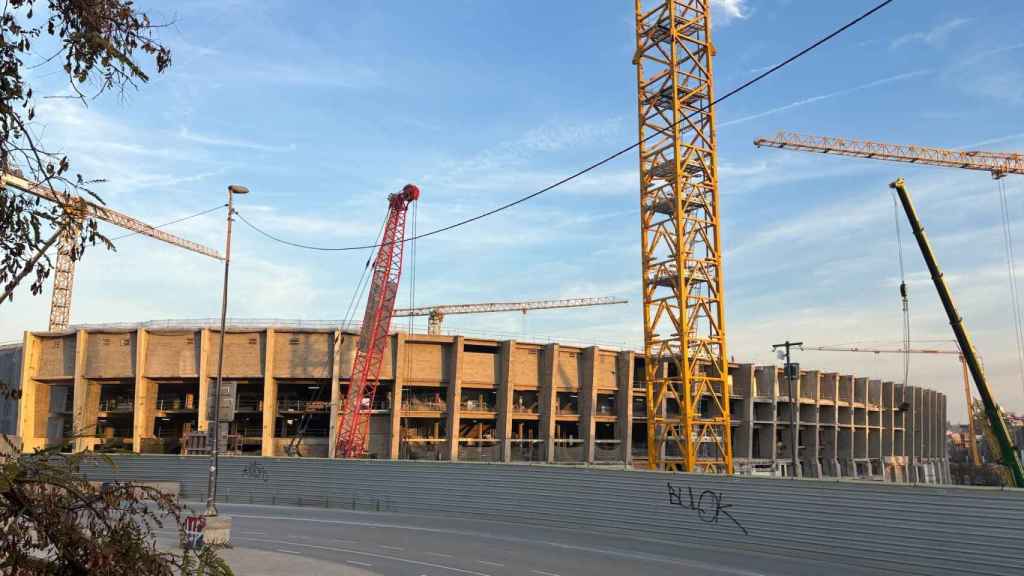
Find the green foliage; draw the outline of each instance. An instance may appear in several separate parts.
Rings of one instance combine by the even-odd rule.
[[[29,454],[5,456],[0,463],[0,574],[79,575],[92,574],[168,576],[182,574],[230,575],[231,571],[218,556],[215,546],[193,552],[181,552],[158,546],[155,530],[171,527],[178,528],[180,539],[183,509],[175,497],[148,486],[129,483],[91,483],[78,472],[83,458],[104,458],[84,453],[65,455],[53,448]]]
[[[85,247],[99,242],[113,249],[112,243],[98,232],[97,221],[82,214],[81,205],[71,199],[79,196],[101,201],[88,187],[97,181],[72,173],[69,157],[37,141],[36,95],[24,71],[51,65],[66,77],[72,97],[85,101],[112,89],[121,93],[150,79],[141,62],[150,60],[159,74],[171,66],[171,52],[152,38],[157,27],[128,0],[4,0],[0,26],[0,172],[18,174],[71,196],[55,205],[0,186],[0,283],[2,303],[22,280],[31,277],[30,291],[37,295],[53,267],[47,251],[61,235],[66,235],[70,256],[77,261]],[[56,49],[48,58],[37,54],[42,49],[49,50],[52,44]]]
[[[0,574],[14,576],[41,575],[65,576],[94,574],[136,576],[208,575],[213,576],[231,576],[231,570],[217,554],[217,546],[208,546],[196,552],[181,552],[158,546],[155,530],[172,527],[178,531],[179,542],[183,541],[182,521],[183,509],[177,498],[151,487],[129,483],[90,483],[79,471],[84,458],[97,459],[106,465],[115,466],[109,456],[88,453],[62,454],[56,447],[27,454],[21,454],[0,449]],[[11,397],[11,390],[0,380],[0,398]],[[0,443],[10,443],[5,435],[0,434]]]

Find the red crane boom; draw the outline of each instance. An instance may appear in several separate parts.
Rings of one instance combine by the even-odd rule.
[[[372,406],[378,383],[382,359],[386,346],[402,269],[406,217],[409,204],[419,198],[420,192],[416,185],[408,184],[398,193],[389,196],[389,212],[373,268],[371,284],[359,341],[356,351],[348,394],[340,409],[335,448],[335,457],[355,458],[364,455],[366,451],[365,441],[370,423],[366,416]]]

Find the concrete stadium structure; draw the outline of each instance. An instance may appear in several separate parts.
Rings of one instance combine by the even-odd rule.
[[[643,356],[632,351],[398,332],[391,337],[369,423],[368,452],[374,458],[642,465],[646,462],[646,413]],[[77,450],[93,447],[119,448],[142,452],[180,452],[184,433],[207,428],[208,399],[216,373],[219,330],[207,323],[182,321],[76,327],[64,333],[26,332],[23,343],[0,348],[0,378],[21,389],[20,405],[0,401],[0,431],[20,437],[23,450],[66,444]],[[799,458],[802,476],[870,478],[901,482],[947,482],[949,477],[945,445],[946,397],[937,391],[837,373],[803,371],[793,401],[779,367],[730,364],[733,454],[739,472],[786,475],[792,465],[791,419],[799,425]],[[338,409],[346,394],[357,335],[316,323],[263,325],[245,321],[230,324],[225,340],[224,378],[238,390],[231,432],[239,437],[241,453],[282,457],[300,427],[306,426],[300,454],[319,457],[332,455]]]

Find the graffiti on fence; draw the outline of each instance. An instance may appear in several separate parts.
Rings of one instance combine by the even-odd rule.
[[[678,506],[696,512],[699,519],[703,522],[716,525],[722,517],[727,518],[746,535],[750,535],[748,531],[728,510],[732,505],[723,503],[724,494],[708,489],[697,494],[692,487],[686,487],[684,496],[684,488],[667,483],[668,491],[668,501],[670,505]]]
[[[269,480],[269,474],[262,464],[254,461],[248,464],[242,471],[242,476],[245,477],[266,482]]]

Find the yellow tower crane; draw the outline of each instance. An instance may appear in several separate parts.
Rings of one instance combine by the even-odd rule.
[[[720,225],[712,63],[711,2],[707,0],[635,0],[636,46],[633,61],[637,71],[640,163],[644,337],[649,466],[656,469],[733,473]],[[665,409],[672,402],[679,410]]]
[[[995,180],[1010,174],[1024,175],[1024,155],[1016,153],[953,150],[934,147],[890,144],[861,140],[803,135],[790,132],[780,132],[774,139],[762,138],[754,141],[755,146],[909,163],[931,165],[989,172]],[[940,298],[983,404],[991,431],[998,443],[1004,464],[1009,471],[1012,486],[1024,487],[1024,466],[1013,446],[1007,427],[989,387],[982,367],[933,254],[902,178],[889,184],[898,195]]]
[[[54,269],[54,280],[49,323],[49,332],[62,331],[69,326],[75,265],[75,243],[80,232],[81,222],[87,218],[95,218],[134,232],[222,261],[224,257],[216,250],[162,231],[133,217],[86,200],[78,196],[62,193],[10,173],[3,173],[0,177],[0,185],[56,203],[73,213],[77,224],[66,229],[60,234],[56,265]]]
[[[989,172],[997,180],[1009,174],[1024,175],[1024,155],[1017,153],[1007,153],[957,150],[911,145],[890,144],[863,140],[805,135],[792,132],[779,132],[774,138],[759,138],[753,142],[758,147],[768,147],[775,148],[907,163],[931,165]]]
[[[446,316],[452,315],[505,312],[512,311],[519,311],[525,314],[531,310],[572,308],[604,305],[625,304],[628,300],[609,297],[586,297],[566,299],[526,301],[516,302],[498,302],[467,304],[438,305],[394,310],[393,317],[407,317],[428,316],[428,335],[441,335],[443,320]]]

